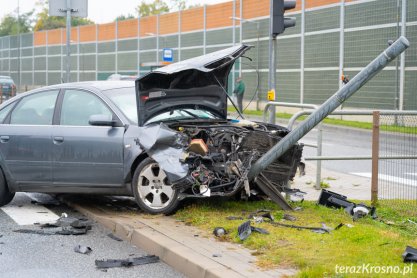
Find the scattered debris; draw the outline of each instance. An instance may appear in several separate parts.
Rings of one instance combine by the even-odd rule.
[[[274,221],[274,217],[272,215],[270,210],[265,209],[261,209],[259,210],[258,210],[249,214],[248,219],[255,219],[253,220],[257,223],[259,223],[263,222],[263,218],[269,219],[270,221]]]
[[[14,232],[21,233],[31,234],[46,235],[82,235],[87,233],[89,229],[84,228],[80,229],[72,228],[73,227],[68,227],[66,228],[61,228],[61,230],[43,230],[45,229],[40,230],[22,229],[14,230]]]
[[[270,233],[266,230],[262,228],[251,226],[251,221],[246,221],[238,227],[238,234],[241,241],[242,239],[242,241],[249,237],[252,232],[257,232],[263,234],[268,234]]]
[[[226,219],[229,220],[242,220],[245,218],[238,216],[227,216]]]
[[[213,254],[212,257],[222,257],[222,255],[220,254]]]
[[[265,229],[257,227],[255,227],[251,226],[251,231],[253,232],[257,232],[263,234],[269,234],[269,232]]]
[[[330,233],[331,229],[324,224],[322,224],[322,227],[316,227],[302,226],[287,224],[276,222],[271,222],[272,225],[277,226],[281,226],[291,228],[299,229],[303,229],[312,230],[313,232],[320,233]]]
[[[252,231],[250,224],[251,223],[250,221],[246,221],[238,227],[238,235],[241,241],[245,240],[247,238],[248,238]]]
[[[337,230],[346,225],[343,223],[341,223],[337,225],[334,229],[335,230]]]
[[[308,193],[303,191],[302,191],[298,189],[292,188],[284,188],[284,192],[289,196],[290,201],[293,202],[298,202],[302,203],[304,200],[304,196]]]
[[[376,213],[376,208],[367,206],[363,204],[357,204],[353,202],[347,200],[347,197],[343,195],[330,191],[322,189],[318,202],[318,204],[329,207],[338,208],[344,208],[346,212],[353,216],[353,220],[356,220],[370,214],[374,220],[377,218]]]
[[[417,223],[409,219],[407,219],[407,221],[413,224],[417,225]]]
[[[22,229],[14,230],[14,232],[31,234],[48,235],[82,235],[87,233],[92,227],[92,222],[84,218],[80,218],[80,219],[72,217],[68,217],[67,213],[63,213],[61,217],[57,221],[53,223],[47,223],[40,225],[41,230]],[[55,229],[60,228],[62,229]]]
[[[289,204],[281,193],[277,188],[277,187],[272,184],[268,178],[264,176],[265,175],[261,173],[255,180],[256,183],[261,190],[273,201],[283,210],[292,210],[292,208],[290,204]]]
[[[305,175],[306,173],[305,169],[306,167],[304,162],[299,162],[298,167],[299,171],[299,175],[300,177]]]
[[[218,237],[225,236],[223,235],[227,234],[227,230],[226,232],[225,228],[221,227],[217,227],[213,230],[213,234]]]
[[[159,257],[154,255],[147,255],[149,256],[135,257],[137,258],[120,259],[98,260],[94,261],[97,268],[105,268],[124,267],[129,267],[138,265],[142,265],[146,264],[155,263],[159,262]]]
[[[283,219],[290,221],[296,221],[297,219],[296,217],[289,214],[284,214]]]
[[[414,248],[410,246],[407,246],[405,251],[402,255],[404,263],[408,262],[412,262],[413,263],[417,262],[417,249]]]
[[[65,215],[62,216],[56,221],[57,222],[51,225],[55,225],[58,227],[68,227],[70,226],[74,228],[91,228],[93,222],[85,218],[80,218],[70,217],[65,214]]]
[[[107,234],[108,237],[114,240],[119,241],[123,241],[123,240],[111,233]]]
[[[300,211],[304,208],[300,207],[296,207],[295,209],[294,207],[294,211]]]
[[[92,252],[92,248],[87,246],[79,245],[77,245],[74,247],[74,251],[78,253],[84,254],[88,254]]]

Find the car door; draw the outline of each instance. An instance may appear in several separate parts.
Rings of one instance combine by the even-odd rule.
[[[0,152],[5,170],[18,187],[22,189],[30,187],[51,185],[52,181],[52,125],[55,106],[59,90],[52,90],[34,93],[20,99],[14,106],[12,110],[4,120],[0,130]]]
[[[123,143],[124,127],[95,126],[89,125],[89,119],[91,115],[111,115],[115,117],[113,113],[103,100],[94,93],[78,89],[66,89],[62,97],[60,98],[61,106],[58,125],[54,126],[53,133],[53,181],[55,185],[71,187],[87,186],[104,187],[122,186],[123,182]]]

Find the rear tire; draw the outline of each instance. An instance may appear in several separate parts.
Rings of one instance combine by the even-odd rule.
[[[14,197],[15,193],[11,193],[8,188],[4,175],[1,169],[0,170],[0,207],[1,207],[10,203]]]
[[[168,181],[167,177],[165,173],[154,160],[148,157],[141,162],[136,169],[134,175],[132,182],[132,190],[138,206],[144,211],[151,214],[172,214],[177,209],[180,202],[178,198],[179,192],[178,190],[172,188]]]

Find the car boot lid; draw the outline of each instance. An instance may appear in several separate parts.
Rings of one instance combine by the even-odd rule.
[[[147,74],[136,80],[136,90],[137,96],[139,125],[143,125],[150,119],[162,113],[180,108],[199,109],[197,108],[205,109],[226,120],[227,114],[227,97],[226,90],[228,83],[228,77],[233,65],[235,61],[245,53],[251,46],[243,45],[239,45],[205,55],[175,63],[158,69]]]

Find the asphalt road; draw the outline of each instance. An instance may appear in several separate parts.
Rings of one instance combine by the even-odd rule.
[[[65,212],[70,216],[79,218],[84,217],[64,204],[48,206],[30,203],[34,199],[41,201],[49,200],[49,195],[18,193],[10,205],[0,209],[0,277],[38,278],[57,277],[139,277],[185,277],[162,262],[125,268],[112,268],[105,271],[96,268],[94,260],[113,259],[124,259],[143,256],[148,254],[125,241],[117,241],[106,236],[111,232],[95,222],[90,230],[86,235],[48,235],[26,234],[13,232],[18,229],[33,229],[40,230],[39,225],[21,225],[17,223],[26,224],[32,222],[47,222],[58,217]],[[91,247],[93,251],[87,255],[74,252],[74,247],[79,244]]]
[[[322,156],[371,156],[372,152],[372,134],[370,131],[345,128],[340,128],[324,127],[323,138]],[[415,159],[397,160],[380,160],[379,165],[379,178],[388,181],[417,187],[417,163]],[[380,156],[405,155],[417,155],[417,137],[404,134],[394,134],[381,132],[380,139]],[[334,160],[330,161],[322,161],[322,167],[335,171],[367,177],[371,177],[372,164],[372,160]],[[317,143],[317,130],[314,129],[299,141],[306,143],[316,145]],[[305,146],[303,155],[305,157],[317,156],[317,149]]]

